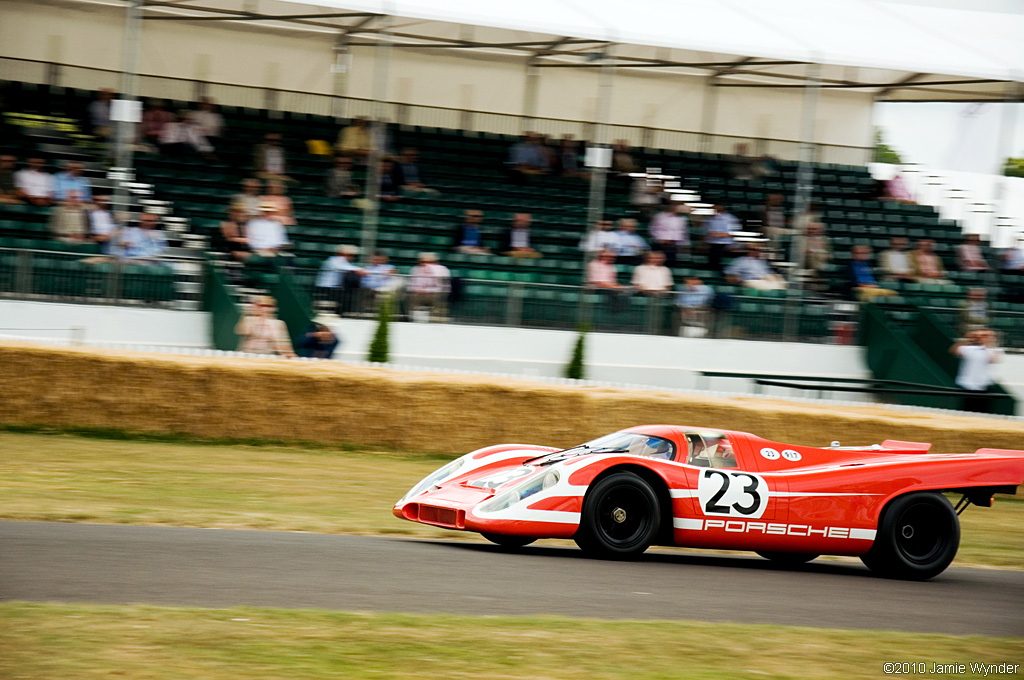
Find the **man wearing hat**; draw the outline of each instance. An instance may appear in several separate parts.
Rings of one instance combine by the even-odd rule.
[[[246,238],[250,250],[258,254],[268,257],[276,256],[279,250],[289,244],[286,231],[278,216],[276,205],[264,203],[260,206],[260,212],[259,216],[249,221],[246,227]]]

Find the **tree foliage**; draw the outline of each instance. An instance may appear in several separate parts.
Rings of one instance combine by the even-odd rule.
[[[391,313],[391,295],[383,294],[380,300],[378,308],[378,324],[369,349],[367,360],[376,363],[389,363],[389,328]]]
[[[565,369],[565,377],[567,378],[580,380],[585,379],[586,368],[585,367],[585,341],[587,329],[584,327],[580,329],[574,348],[572,356]]]
[[[1024,177],[1024,158],[1020,158],[1008,157],[1004,164],[1003,173],[1005,176],[1018,177]]]
[[[903,163],[901,156],[884,141],[882,129],[876,126],[875,131],[874,144],[873,161],[878,163],[901,164]]]

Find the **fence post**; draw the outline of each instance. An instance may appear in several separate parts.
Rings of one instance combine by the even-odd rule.
[[[522,317],[522,302],[524,294],[524,283],[517,281],[513,281],[507,286],[506,313],[506,325],[513,327],[517,327],[521,325]]]
[[[31,251],[25,250],[17,252],[17,260],[15,278],[15,290],[20,293],[27,294],[32,293],[32,272],[33,264]]]

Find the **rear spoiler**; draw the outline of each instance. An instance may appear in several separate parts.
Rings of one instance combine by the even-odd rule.
[[[915,442],[896,440],[884,440],[881,445],[887,449],[897,449],[912,450],[926,452],[931,449],[932,443]]]
[[[976,454],[986,454],[1003,455],[1024,458],[1024,450],[1013,450],[989,448],[980,448],[975,451]]]

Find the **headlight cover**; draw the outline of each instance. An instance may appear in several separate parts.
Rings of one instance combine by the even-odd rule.
[[[503,510],[557,484],[560,478],[559,471],[550,469],[543,474],[526,480],[518,486],[506,491],[483,503],[479,507],[479,512],[495,512]]]
[[[406,500],[419,495],[433,486],[454,477],[460,469],[465,465],[466,455],[449,463],[435,471],[423,479],[398,501],[399,504],[404,503]]]

